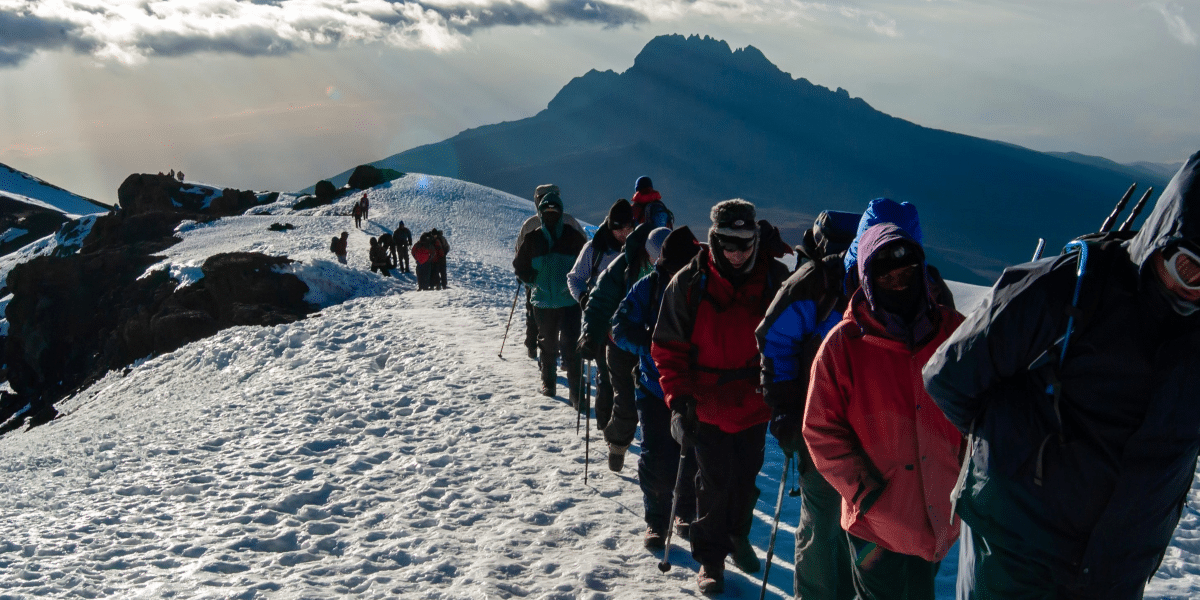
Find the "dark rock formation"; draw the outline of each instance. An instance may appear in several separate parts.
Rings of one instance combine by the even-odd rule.
[[[0,256],[6,255],[34,241],[57,231],[68,219],[63,213],[43,207],[30,204],[0,194],[0,234],[5,234],[14,229],[25,232],[7,237],[4,241],[0,241]]]
[[[99,217],[78,253],[69,256],[41,257],[15,267],[6,284],[13,296],[7,308],[9,334],[4,343],[8,382],[16,393],[0,396],[0,433],[30,423],[44,422],[56,415],[52,404],[108,373],[148,356],[164,353],[236,325],[275,325],[299,320],[317,308],[303,301],[309,287],[293,275],[275,271],[292,260],[253,253],[219,254],[208,258],[202,266],[203,279],[183,289],[162,269],[142,277],[148,267],[162,259],[154,254],[180,241],[172,233],[183,219],[206,221],[247,201],[246,193],[228,190],[207,208],[200,207],[177,182],[166,177],[133,175],[120,188],[121,211]],[[30,408],[14,419],[12,415],[26,406]]]
[[[368,189],[382,183],[382,176],[379,168],[369,165],[361,165],[355,168],[349,179],[348,184],[351,188],[362,190]]]
[[[314,193],[316,197],[324,200],[331,201],[338,191],[331,182],[327,180],[322,180],[317,183],[314,189]]]
[[[181,212],[202,213],[212,216],[229,216],[241,214],[256,205],[273,202],[277,196],[266,195],[262,200],[252,191],[226,188],[220,196],[212,198],[201,188],[183,183],[166,175],[132,174],[118,188],[118,201],[121,208],[132,214],[140,214],[150,212]]]

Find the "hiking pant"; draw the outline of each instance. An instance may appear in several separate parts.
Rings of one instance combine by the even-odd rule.
[[[702,565],[720,565],[734,550],[733,539],[748,536],[753,522],[753,511],[761,491],[754,484],[763,464],[767,423],[759,424],[737,433],[725,433],[715,425],[701,422],[698,427],[694,448],[698,469],[696,480],[697,516],[691,527],[692,556]]]
[[[431,273],[432,267],[431,263],[428,262],[424,263],[418,263],[416,267],[416,276],[419,290],[426,290],[431,289]]]
[[[396,252],[397,257],[396,266],[403,272],[409,272],[410,268],[409,263],[409,250],[408,246],[398,246]]]
[[[536,351],[538,344],[538,329],[534,313],[534,308],[531,302],[532,288],[525,284],[525,294],[526,298],[525,303],[526,331],[524,344],[528,349]]]
[[[827,481],[814,465],[808,451],[804,448],[798,452],[797,460],[800,471],[801,505],[800,518],[795,537],[794,595],[805,600],[854,600],[855,594],[847,535],[840,525],[841,495]]]
[[[595,408],[597,430],[603,432],[612,417],[613,397],[613,391],[608,364],[608,358],[607,347],[610,343],[606,342],[599,349],[595,357],[595,395],[592,403]]]
[[[574,341],[579,337],[581,325],[581,307],[576,304],[571,306],[559,308],[546,308],[534,307],[534,315],[537,322],[539,334],[540,363],[543,385],[552,390],[555,389],[557,360],[561,349],[562,359],[567,375],[568,389],[578,390],[580,384],[581,362],[578,358]]]
[[[919,557],[890,551],[878,545],[845,532],[853,558],[851,562],[855,589],[860,600],[935,600],[935,579],[940,563],[927,561]]]
[[[665,533],[667,529],[679,465],[680,447],[670,434],[671,411],[663,399],[654,395],[642,385],[640,380],[636,382],[635,401],[642,428],[642,442],[638,465],[638,480],[643,496],[645,522],[650,527]],[[680,481],[680,496],[675,514],[685,522],[694,521],[696,510],[695,482],[697,466],[694,452],[689,450]]]
[[[960,541],[960,562],[958,571],[957,594],[959,600],[994,600],[1012,598],[1023,600],[1136,600],[1142,598],[1147,580],[1153,573],[1127,573],[1122,582],[1105,586],[1102,590],[1086,590],[1072,589],[1059,584],[1049,566],[1030,560],[1026,554],[990,544],[984,538],[969,527],[964,527]]]
[[[434,271],[435,275],[435,285],[441,289],[445,289],[447,286],[447,262],[443,259],[435,263]]]
[[[613,445],[625,447],[629,446],[635,437],[638,423],[638,414],[635,400],[634,379],[639,360],[637,355],[626,351],[609,342],[606,349],[609,376],[612,392],[612,410],[610,419],[603,429],[605,440]]]

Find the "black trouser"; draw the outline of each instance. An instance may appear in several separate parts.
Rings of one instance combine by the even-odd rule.
[[[534,308],[531,302],[532,288],[525,284],[525,306],[526,328],[525,345],[528,349],[535,350],[538,346],[538,328],[536,320],[534,316]]]
[[[926,561],[919,557],[891,551],[845,532],[852,554],[851,562],[855,588],[860,600],[935,600],[934,582],[940,563]]]
[[[612,392],[611,407],[611,415],[604,429],[605,441],[617,446],[629,446],[635,437],[638,423],[638,414],[636,405],[634,388],[635,372],[638,366],[638,356],[609,343],[606,350],[609,376]]]
[[[648,526],[665,533],[668,526],[681,450],[670,433],[671,411],[663,399],[652,394],[638,380],[636,384],[635,401],[642,428],[642,442],[638,465],[638,478],[643,497],[645,520]],[[676,515],[686,522],[692,522],[696,513],[696,498],[695,485],[697,466],[694,452],[689,450],[680,482],[680,494]]]
[[[1103,590],[1083,591],[1068,588],[1059,584],[1048,566],[1030,560],[1026,554],[990,544],[969,527],[964,527],[960,539],[960,559],[957,592],[959,600],[996,600],[1012,598],[1023,600],[1134,600],[1142,598],[1147,580],[1152,574],[1128,573],[1122,582],[1106,586]]]
[[[801,475],[801,507],[800,518],[795,537],[795,560],[794,583],[795,597],[807,600],[854,600],[855,594],[847,535],[840,525],[841,495],[831,486],[814,465],[805,447],[797,453]]]
[[[431,289],[431,280],[432,264],[428,261],[424,263],[418,263],[416,267],[416,275],[419,290],[426,290]]]
[[[753,511],[760,492],[754,483],[764,461],[764,451],[767,423],[756,425],[737,433],[725,433],[715,425],[701,422],[696,435],[695,454],[698,467],[696,480],[697,516],[691,527],[692,555],[702,565],[721,565],[727,556],[734,551],[733,539],[748,536],[753,522]]]
[[[410,268],[409,263],[409,250],[408,246],[396,246],[397,266],[403,272],[409,272]]]
[[[594,360],[596,368],[595,383],[595,395],[592,403],[595,408],[597,430],[604,431],[611,419],[613,406],[613,391],[608,363],[607,342],[605,342],[598,350]]]
[[[543,385],[553,390],[556,382],[556,363],[561,348],[563,364],[567,373],[568,389],[578,389],[580,382],[581,363],[577,356],[575,344],[571,341],[578,339],[581,325],[581,308],[576,304],[568,307],[556,308],[546,308],[534,307],[534,313],[539,332],[540,363]],[[560,344],[560,337],[564,343]]]
[[[447,286],[447,264],[445,258],[436,262],[434,270],[435,278],[435,285],[444,290]]]

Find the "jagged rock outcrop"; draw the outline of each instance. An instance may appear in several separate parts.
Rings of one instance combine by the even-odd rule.
[[[124,368],[138,359],[170,351],[236,325],[275,325],[300,320],[317,308],[303,300],[309,287],[293,275],[276,271],[292,260],[255,253],[216,254],[203,262],[201,279],[183,289],[162,269],[146,274],[146,269],[162,259],[154,254],[180,241],[172,233],[182,220],[208,221],[247,202],[247,194],[231,189],[204,208],[175,182],[166,177],[135,175],[127,179],[119,192],[122,211],[99,217],[78,253],[69,256],[41,257],[13,268],[6,283],[13,296],[7,307],[9,334],[3,343],[9,384],[16,393],[0,396],[0,432],[20,426],[26,420],[35,425],[55,417],[54,403],[112,370]],[[11,415],[28,405],[30,409],[14,420]]]

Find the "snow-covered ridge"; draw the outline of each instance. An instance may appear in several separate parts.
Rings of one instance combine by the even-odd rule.
[[[617,475],[604,468],[604,449],[593,431],[589,485],[582,485],[584,443],[566,401],[537,395],[538,369],[522,355],[523,314],[516,310],[503,358],[497,357],[517,288],[509,267],[517,229],[534,210],[530,201],[455,180],[412,175],[368,191],[372,210],[363,231],[355,230],[348,209],[361,193],[317,209],[290,211],[299,196],[287,195],[249,215],[178,227],[182,242],[164,251],[157,266],[185,278],[206,257],[222,252],[257,251],[298,260],[291,268],[322,295],[323,310],[299,322],[271,327],[237,327],[137,364],[127,374],[113,373],[59,405],[66,415],[41,427],[0,438],[0,596],[16,598],[53,597],[291,598],[305,597],[618,599],[695,597],[695,570],[685,544],[674,546],[666,575],[655,568],[662,555],[641,548],[642,518],[634,455]],[[392,230],[402,219],[415,234],[436,226],[449,234],[449,291],[415,293],[411,275],[389,280],[367,272],[368,237]],[[1175,541],[1147,598],[1189,598],[1198,594],[1200,505],[1194,493]],[[786,497],[767,597],[791,598],[793,538],[800,501]],[[752,539],[760,557],[764,557],[784,458],[770,439]],[[730,566],[724,598],[757,598],[761,575],[746,576]],[[351,233],[349,265],[331,260],[328,241],[343,230]],[[965,311],[987,290],[951,283],[958,305]],[[955,560],[943,563],[937,598],[952,598]],[[268,230],[274,222],[295,224],[287,233]]]
[[[84,215],[106,212],[108,207],[48,183],[36,177],[0,164],[0,194],[18,201],[63,213],[72,218]]]

